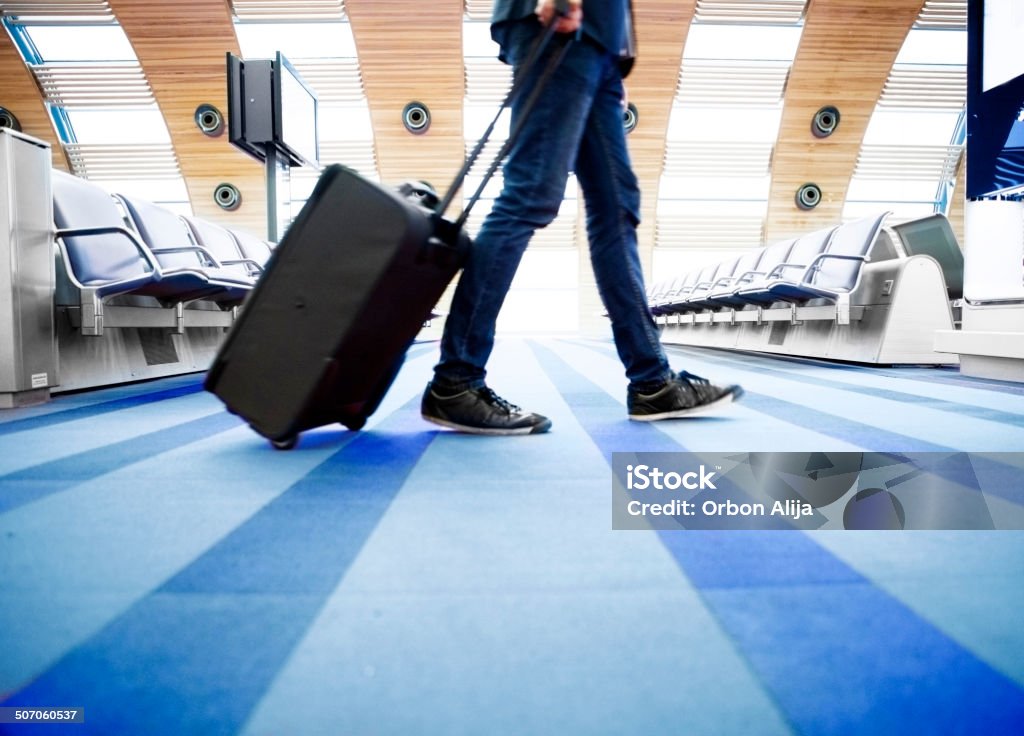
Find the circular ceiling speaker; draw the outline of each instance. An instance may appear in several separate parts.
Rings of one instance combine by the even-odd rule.
[[[222,114],[215,106],[204,103],[196,108],[194,119],[197,126],[202,133],[208,136],[213,137],[219,136],[224,131],[224,118]]]
[[[214,199],[218,206],[225,210],[230,211],[236,210],[240,207],[242,198],[239,189],[230,183],[222,183],[215,188],[214,193]]]
[[[402,120],[405,127],[410,133],[417,134],[423,134],[429,129],[431,118],[429,110],[424,103],[417,102],[409,102],[402,111]]]
[[[22,129],[20,123],[14,114],[4,107],[0,107],[0,128],[9,128],[20,132]]]
[[[820,204],[822,197],[822,192],[819,186],[812,183],[808,183],[803,185],[797,190],[795,198],[796,205],[803,210],[811,210]]]
[[[623,123],[626,134],[631,133],[636,127],[638,123],[638,108],[632,103],[628,103],[623,115]]]
[[[816,112],[812,120],[811,129],[813,135],[818,138],[824,138],[829,136],[835,131],[839,124],[840,120],[840,114],[838,108],[830,105],[823,107]]]

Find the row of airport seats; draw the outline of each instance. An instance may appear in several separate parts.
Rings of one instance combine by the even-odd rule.
[[[59,260],[70,285],[71,298],[58,292],[58,303],[76,309],[82,335],[103,335],[104,326],[133,326],[170,325],[182,331],[186,326],[223,326],[230,323],[235,310],[254,287],[272,251],[272,245],[241,230],[229,229],[196,217],[182,217],[169,210],[132,195],[111,194],[90,181],[56,170],[52,172],[53,209]],[[139,309],[148,305],[171,311],[166,317]],[[108,306],[117,301],[118,319],[111,321]],[[210,311],[231,312],[228,318],[215,318]]]
[[[783,330],[759,333],[760,327],[784,322],[793,327],[812,321],[832,323],[817,330],[794,330],[795,354],[877,362],[880,344],[898,333],[944,326],[946,313],[951,319],[962,295],[963,255],[947,219],[941,214],[886,227],[888,211],[769,244],[655,284],[647,292],[649,308],[670,342],[786,352]],[[840,355],[828,355],[824,343],[816,353],[815,340],[839,346]],[[721,334],[731,326],[744,328],[743,334]],[[916,348],[906,355],[922,356],[928,351]],[[863,323],[863,341],[857,323]]]

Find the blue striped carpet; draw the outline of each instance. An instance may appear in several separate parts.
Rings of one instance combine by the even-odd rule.
[[[293,452],[275,452],[201,388],[201,375],[65,396],[41,407],[0,413],[0,704],[85,708],[86,724],[60,728],[2,725],[0,733],[139,734],[1018,734],[1024,721],[1024,532],[612,532],[609,459],[614,451],[1024,451],[1024,386],[968,379],[949,369],[874,369],[710,351],[670,349],[677,368],[744,385],[748,396],[726,416],[650,425],[625,421],[623,376],[611,345],[602,342],[506,340],[496,349],[490,382],[500,394],[554,419],[549,436],[480,439],[440,431],[419,419],[417,403],[435,357],[434,346],[416,346],[379,412],[359,434],[332,427],[306,433]]]

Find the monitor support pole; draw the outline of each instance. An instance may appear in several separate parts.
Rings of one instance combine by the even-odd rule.
[[[279,152],[272,146],[267,146],[265,162],[265,168],[267,215],[267,237],[269,241],[274,243],[278,242],[284,233],[285,225],[290,217],[290,171],[288,158]]]

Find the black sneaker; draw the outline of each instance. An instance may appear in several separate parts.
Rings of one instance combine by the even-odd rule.
[[[737,385],[722,387],[711,384],[708,380],[683,371],[667,382],[661,388],[650,394],[643,394],[632,390],[628,392],[627,403],[629,419],[639,421],[653,421],[665,419],[689,417],[706,413],[736,400],[743,395],[743,389]]]
[[[421,405],[421,413],[424,419],[439,425],[467,433],[489,435],[520,435],[547,432],[551,426],[551,420],[538,414],[523,412],[520,408],[499,397],[488,387],[468,389],[449,395],[428,383]]]

